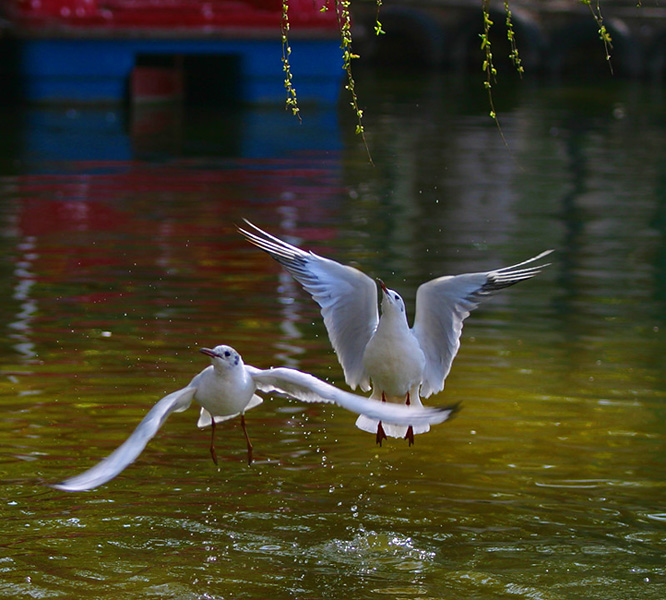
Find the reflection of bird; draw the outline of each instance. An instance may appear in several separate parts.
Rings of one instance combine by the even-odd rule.
[[[395,424],[416,423],[420,425],[441,423],[445,421],[456,411],[456,407],[436,408],[417,408],[386,404],[341,390],[310,375],[291,368],[279,368],[263,370],[244,364],[239,354],[229,346],[221,345],[211,349],[204,348],[200,351],[209,356],[213,364],[195,376],[187,386],[164,397],[151,409],[127,440],[111,454],[89,470],[52,486],[65,491],[80,491],[92,489],[114,478],[137,458],[171,413],[185,411],[194,399],[202,406],[197,426],[201,427],[212,426],[212,432],[210,449],[213,460],[218,464],[214,446],[215,424],[240,415],[242,428],[246,439],[248,455],[248,463],[252,463],[252,446],[245,427],[244,412],[260,404],[262,400],[254,391],[275,392],[289,396],[301,401],[334,403],[351,411]]]
[[[252,243],[268,253],[290,273],[318,303],[333,347],[343,368],[347,384],[354,389],[358,386],[365,391],[372,387],[372,398],[421,406],[420,398],[441,391],[459,347],[463,321],[482,299],[496,291],[535,276],[547,264],[528,266],[551,252],[547,251],[519,264],[486,272],[439,277],[419,286],[416,297],[416,311],[413,328],[409,327],[402,297],[379,281],[382,292],[380,317],[377,304],[377,286],[373,280],[353,267],[345,266],[311,252],[306,252],[267,233],[246,220],[252,231],[239,228],[240,232]],[[377,444],[388,436],[407,438],[412,445],[414,434],[428,432],[429,425],[383,425],[381,421],[363,413],[355,424],[361,429],[376,434]]]

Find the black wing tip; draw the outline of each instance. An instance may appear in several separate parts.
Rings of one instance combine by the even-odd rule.
[[[449,414],[447,420],[451,419],[459,413],[462,409],[462,400],[454,404],[448,405],[434,406],[433,408],[440,413],[444,413],[448,412]]]
[[[454,404],[442,407],[441,406],[442,410],[447,410],[451,412],[452,417],[457,414],[462,410],[462,401],[459,401]]]
[[[277,241],[284,244],[285,242],[273,236],[245,218],[242,219],[248,227],[248,229],[243,228],[242,226],[236,225],[237,231],[242,234],[245,238],[254,243],[254,239],[264,243],[268,243]],[[248,230],[250,227],[253,231]]]
[[[307,252],[269,233],[262,230],[245,219],[246,222],[256,230],[257,233],[238,227],[239,233],[249,242],[266,253],[283,266],[295,276],[293,271],[306,264],[309,257],[317,257],[317,255],[310,251]]]
[[[492,271],[487,274],[487,280],[483,285],[479,291],[480,294],[487,295],[491,293],[514,285],[523,281],[529,280],[542,273],[545,268],[549,267],[553,263],[547,263],[531,266],[526,266],[554,252],[556,249],[549,249],[527,260],[520,263]]]

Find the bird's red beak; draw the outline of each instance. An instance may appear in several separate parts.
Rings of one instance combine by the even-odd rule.
[[[377,280],[380,286],[384,293],[388,293],[388,290],[386,286],[382,280],[380,279]]]
[[[203,354],[204,354],[210,357],[216,357],[217,355],[213,350],[206,348],[201,348],[199,351]]]

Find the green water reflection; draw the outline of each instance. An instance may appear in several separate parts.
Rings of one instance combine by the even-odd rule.
[[[331,115],[319,115],[291,151],[281,128],[231,128],[228,116],[201,123],[188,114],[172,138],[173,120],[158,138],[113,130],[114,152],[95,139],[86,161],[59,151],[62,118],[79,121],[85,114],[23,114],[7,138],[0,184],[2,371],[0,380],[2,501],[0,596],[56,598],[291,598],[660,599],[666,594],[664,399],[666,135],[662,90],[627,84],[592,89],[526,85],[506,98],[502,124],[509,152],[468,84],[437,77],[408,82],[368,76],[363,80],[369,138],[376,166],[369,166],[357,139]],[[510,265],[551,246],[557,250],[548,272],[489,300],[469,318],[446,390],[432,401],[464,403],[459,417],[418,438],[414,448],[396,439],[378,449],[372,437],[354,428],[354,416],[341,410],[274,399],[247,414],[257,462],[248,469],[239,423],[227,423],[218,433],[219,470],[209,461],[207,432],[197,431],[195,410],[173,416],[135,464],[106,486],[87,494],[64,494],[42,485],[80,472],[117,447],[157,398],[181,386],[207,363],[196,348],[227,342],[257,367],[290,364],[343,385],[341,372],[313,302],[267,257],[246,244],[233,230],[243,217],[339,261],[357,264],[402,292],[411,311],[417,285],[432,276]],[[248,122],[270,123],[269,113],[241,115]],[[116,118],[104,113],[99,120],[111,128]]]

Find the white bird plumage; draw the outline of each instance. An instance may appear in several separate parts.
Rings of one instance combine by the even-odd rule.
[[[274,236],[245,220],[251,230],[239,228],[239,232],[250,242],[266,252],[284,267],[319,304],[331,343],[343,368],[346,382],[353,389],[372,390],[371,398],[421,406],[421,399],[441,391],[459,348],[463,322],[484,298],[499,290],[535,276],[549,264],[533,264],[553,251],[549,250],[520,263],[491,271],[439,277],[422,284],[417,288],[414,324],[409,327],[402,297],[379,281],[382,292],[381,315],[378,310],[377,283],[357,269],[303,250]],[[358,417],[357,426],[361,429],[376,434],[378,444],[387,436],[407,438],[413,444],[413,434],[429,431],[429,425],[397,426],[383,426],[381,421],[366,414]]]
[[[201,427],[213,426],[210,449],[213,460],[217,463],[214,445],[215,424],[240,415],[248,452],[248,462],[252,463],[252,446],[245,427],[244,412],[262,403],[262,399],[254,392],[276,393],[306,402],[333,403],[353,412],[395,424],[436,424],[446,421],[456,412],[457,406],[433,408],[416,408],[397,405],[390,405],[341,390],[313,376],[291,368],[282,367],[264,370],[243,363],[241,356],[231,346],[219,345],[212,349],[204,348],[200,351],[210,357],[212,364],[195,376],[186,387],[167,395],[156,403],[125,442],[107,457],[88,470],[51,486],[64,491],[85,491],[99,486],[114,478],[136,459],[172,413],[185,411],[194,399],[201,407],[200,416],[197,425]]]

